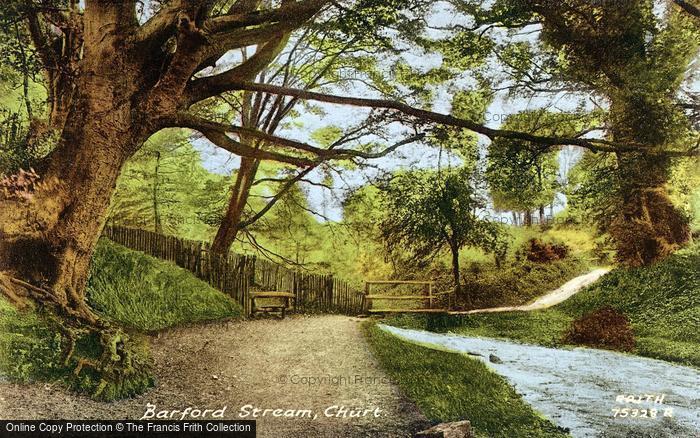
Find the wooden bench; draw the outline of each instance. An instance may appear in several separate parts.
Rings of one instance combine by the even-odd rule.
[[[258,313],[266,313],[279,312],[282,319],[285,317],[286,309],[290,307],[291,300],[295,299],[295,295],[287,292],[267,291],[262,291],[260,292],[254,292],[250,294],[251,306],[251,315],[255,315]],[[278,302],[275,304],[269,304],[258,306],[256,302],[257,299],[272,299]]]

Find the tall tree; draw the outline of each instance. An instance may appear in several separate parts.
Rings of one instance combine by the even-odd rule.
[[[594,150],[619,151],[638,150],[633,144],[606,140],[544,137],[520,132],[496,130],[468,120],[412,107],[403,102],[333,95],[268,84],[250,82],[276,55],[289,34],[315,16],[342,14],[348,9],[326,0],[284,1],[273,7],[262,7],[255,1],[174,0],[154,3],[155,13],[142,23],[137,14],[137,0],[87,0],[83,3],[76,0],[59,0],[42,2],[4,1],[0,10],[3,17],[23,23],[40,58],[49,91],[49,127],[61,133],[54,149],[37,167],[37,177],[5,177],[0,184],[0,284],[3,292],[21,302],[21,295],[32,295],[54,304],[71,318],[97,325],[99,320],[85,303],[85,289],[91,256],[106,220],[107,209],[121,168],[151,135],[165,128],[185,127],[200,132],[214,144],[237,155],[307,167],[335,158],[373,158],[385,155],[406,142],[370,151],[343,148],[325,149],[246,127],[229,125],[207,116],[205,101],[231,91],[263,92],[322,102],[386,109],[426,123],[439,123],[469,129],[493,138],[501,136],[529,140],[548,145],[574,144]],[[223,71],[209,75],[201,73],[230,51],[256,45],[256,53]],[[369,15],[360,17],[367,23],[382,24],[382,14],[389,12],[380,2],[359,2],[362,8],[370,4]],[[409,8],[410,2],[396,1],[397,9]],[[249,138],[262,142],[262,147],[250,146]],[[376,21],[366,21],[377,10]]]
[[[606,202],[614,213],[614,220],[607,221],[605,229],[615,240],[620,260],[633,265],[650,263],[665,256],[688,240],[689,230],[685,220],[669,199],[666,185],[674,154],[652,153],[680,148],[691,152],[697,139],[690,128],[690,122],[696,107],[681,87],[698,55],[700,28],[692,1],[665,2],[648,0],[590,2],[586,0],[500,0],[487,4],[470,0],[454,0],[455,5],[475,18],[473,29],[487,34],[504,30],[520,29],[529,36],[525,41],[514,39],[494,51],[510,81],[501,89],[509,89],[515,94],[529,96],[577,91],[606,110],[605,134],[610,141],[631,146],[625,153],[614,151],[616,172],[610,174],[608,185],[615,188]]]
[[[334,20],[321,23],[308,23],[298,35],[294,36],[271,64],[256,76],[256,82],[295,88],[306,91],[345,87],[356,81],[380,91],[384,95],[396,95],[396,85],[387,81],[377,70],[377,56],[364,54],[369,50],[368,39],[374,39],[372,32],[362,32],[350,31]],[[218,253],[227,253],[239,232],[264,216],[297,183],[304,180],[317,167],[311,166],[287,173],[287,177],[279,180],[279,190],[261,210],[245,218],[245,213],[261,160],[243,157],[236,176],[228,206],[212,244],[212,250]],[[271,135],[299,114],[297,109],[303,101],[297,97],[271,94],[267,91],[230,94],[226,100],[234,119],[238,119],[243,127],[259,130]],[[323,142],[319,146],[328,149],[340,148],[350,141],[358,142],[369,133],[375,133],[394,119],[386,114],[382,116],[372,114],[365,121],[347,128],[347,134],[341,130],[331,141]],[[367,10],[350,15],[350,21],[367,17]],[[305,110],[312,112],[322,112],[320,108],[305,103]],[[251,139],[247,143],[258,144],[261,140]],[[244,48],[243,57],[248,56]],[[398,22],[396,18],[388,21]]]
[[[535,2],[534,10],[544,18],[544,39],[565,52],[570,65],[566,73],[594,87],[605,95],[609,102],[610,135],[613,140],[639,144],[640,150],[667,147],[689,141],[689,123],[677,104],[678,94],[688,66],[697,56],[700,33],[691,18],[672,8],[666,13],[665,27],[659,25],[652,1],[639,0],[627,2],[610,2],[597,9],[582,1],[567,2],[566,8],[556,8],[546,2]],[[631,264],[646,264],[663,257],[690,238],[688,222],[670,200],[667,187],[671,165],[670,158],[652,158],[640,152],[635,154],[616,154],[617,171],[613,176],[613,186],[617,188],[614,199],[616,212],[608,230],[617,243],[618,257]],[[566,14],[566,10],[583,12],[581,15]]]

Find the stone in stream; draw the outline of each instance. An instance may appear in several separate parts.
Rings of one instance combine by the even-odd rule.
[[[414,435],[415,438],[470,438],[474,437],[471,428],[470,421],[466,420],[458,421],[459,422],[444,423],[439,424],[429,429],[419,432]]]
[[[497,356],[493,354],[490,354],[489,357],[489,361],[492,363],[500,364],[504,362]]]

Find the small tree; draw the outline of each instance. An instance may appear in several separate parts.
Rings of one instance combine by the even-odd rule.
[[[450,250],[455,289],[457,296],[462,296],[459,265],[459,250],[467,246],[479,248],[502,257],[506,245],[500,225],[478,217],[477,212],[487,204],[473,186],[469,172],[464,169],[435,171],[431,170],[415,171],[397,174],[385,187],[386,216],[381,225],[382,234],[390,252],[405,250],[411,254],[412,260],[416,262],[428,260],[446,249]]]

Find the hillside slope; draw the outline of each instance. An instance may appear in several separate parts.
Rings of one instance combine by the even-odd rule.
[[[665,260],[649,267],[633,268],[617,268],[592,285],[561,304],[549,309],[529,312],[515,312],[444,317],[396,317],[387,322],[392,325],[440,331],[450,331],[466,335],[514,339],[524,342],[553,346],[564,345],[563,337],[575,319],[600,308],[610,307],[621,312],[629,318],[636,341],[634,353],[641,355],[700,367],[700,242],[696,242]]]
[[[151,331],[188,323],[239,317],[243,314],[239,304],[221,292],[193,276],[190,272],[171,263],[156,259],[141,252],[131,250],[102,238],[94,256],[88,288],[88,298],[90,305],[102,315],[127,327],[145,331]]]

